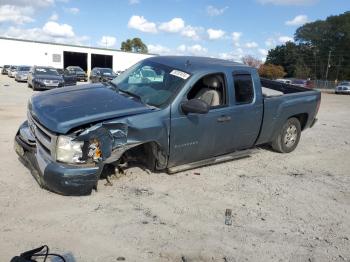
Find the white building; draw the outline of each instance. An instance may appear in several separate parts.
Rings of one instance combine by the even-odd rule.
[[[74,45],[54,43],[26,40],[0,37],[0,66],[7,64],[12,65],[26,65],[51,66],[57,68],[65,68],[68,66],[79,66],[89,73],[94,67],[109,67],[116,71],[122,71],[126,69],[141,60],[154,55],[126,52],[113,49],[100,48]]]

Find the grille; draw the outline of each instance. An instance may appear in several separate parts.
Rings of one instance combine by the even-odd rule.
[[[39,151],[46,153],[48,157],[52,158],[50,159],[55,159],[55,150],[57,138],[57,136],[53,133],[45,128],[34,119],[30,113],[29,111],[28,114],[28,124],[31,132],[35,138],[37,147],[43,149]]]

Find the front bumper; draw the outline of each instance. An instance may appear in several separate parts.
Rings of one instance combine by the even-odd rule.
[[[14,143],[15,150],[23,164],[30,169],[32,174],[39,184],[42,187],[59,194],[66,195],[86,195],[91,193],[92,189],[96,187],[100,175],[103,167],[96,166],[92,167],[80,167],[68,165],[56,162],[46,157],[39,147],[37,147],[35,142],[33,143],[27,142],[34,139],[26,136],[30,136],[28,124],[26,120],[21,126],[16,135]]]
[[[335,90],[335,93],[340,94],[350,94],[350,89],[348,90]]]
[[[64,83],[62,82],[56,85],[48,85],[43,82],[40,82],[36,81],[33,83],[35,88],[38,89],[44,90],[48,90],[56,88],[63,87],[64,85]]]
[[[76,75],[77,82],[78,81],[87,81],[87,76],[83,75]]]

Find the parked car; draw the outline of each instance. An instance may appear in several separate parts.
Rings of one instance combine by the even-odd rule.
[[[313,84],[311,80],[310,80],[294,79],[292,79],[292,83],[290,84],[306,88],[314,88]]]
[[[1,74],[3,75],[7,75],[8,74],[8,70],[10,67],[10,65],[5,65],[2,67]]]
[[[77,79],[75,73],[72,73],[65,69],[56,69],[58,73],[62,76],[64,80],[64,84],[65,86],[69,86],[76,85],[77,83]]]
[[[275,81],[287,84],[292,84],[292,80],[288,79],[276,79]]]
[[[28,78],[28,74],[30,70],[30,66],[19,66],[17,70],[17,72],[15,76],[15,80],[19,82],[27,82]]]
[[[14,78],[17,70],[17,66],[15,66],[11,65],[7,71],[8,72],[8,76],[11,78]]]
[[[217,163],[249,155],[256,145],[271,144],[274,150],[283,153],[290,153],[298,145],[302,130],[314,126],[321,99],[321,92],[260,78],[256,69],[236,63],[213,58],[161,56],[155,56],[141,61],[110,82],[97,84],[90,84],[53,90],[33,96],[29,101],[27,119],[20,127],[15,137],[15,148],[17,153],[32,171],[40,185],[60,194],[71,195],[89,194],[96,187],[102,171],[109,167],[113,169],[129,162],[139,161],[152,170],[164,170],[171,173],[204,165]],[[156,75],[153,80],[143,77],[141,73],[145,69],[153,71]],[[130,84],[130,79],[140,76],[140,80]]]
[[[66,69],[71,73],[75,74],[77,79],[77,81],[82,81],[86,82],[88,78],[86,73],[85,72],[81,67],[77,66],[68,66]]]
[[[96,67],[92,69],[90,75],[90,82],[94,83],[101,82],[107,82],[113,80],[116,76],[117,78],[117,74],[114,73],[112,69],[108,68],[104,68]]]
[[[62,76],[58,73],[56,69],[52,67],[35,66],[30,69],[28,76],[28,87],[32,88],[34,91],[37,90],[45,90],[64,86],[64,80]]]
[[[336,94],[350,94],[350,81],[344,81],[342,82],[338,85],[336,86],[335,91]]]

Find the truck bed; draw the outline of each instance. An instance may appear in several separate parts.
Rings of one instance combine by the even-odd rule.
[[[290,84],[287,84],[271,80],[263,78],[261,78],[261,86],[266,88],[269,89],[281,92],[284,94],[296,93],[310,91],[310,89],[294,85]]]
[[[282,126],[288,118],[295,116],[300,120],[302,129],[309,127],[313,121],[317,112],[317,105],[320,100],[320,92],[315,90],[310,89],[288,84],[286,84],[262,78],[261,81],[264,107],[263,114],[263,120],[259,137],[256,143],[257,145],[271,142],[273,138],[276,134],[276,130],[280,130]]]

